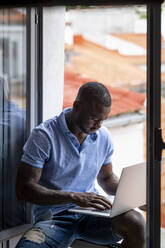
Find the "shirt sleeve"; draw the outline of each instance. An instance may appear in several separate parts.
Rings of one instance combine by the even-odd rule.
[[[112,157],[114,150],[114,145],[110,134],[108,130],[106,128],[107,138],[107,146],[106,155],[104,160],[103,165],[106,165],[112,163]]]
[[[32,166],[40,168],[43,168],[44,165],[49,158],[50,156],[50,147],[51,149],[50,141],[48,135],[45,131],[38,128],[34,128],[32,132],[28,139],[23,148],[23,155],[21,159],[21,161],[26,163]]]

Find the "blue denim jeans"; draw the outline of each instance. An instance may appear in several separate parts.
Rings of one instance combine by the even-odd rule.
[[[103,245],[108,245],[117,243],[121,238],[117,236],[117,235],[113,233],[113,219],[109,218],[101,217],[97,217],[86,215],[74,213],[70,213],[66,211],[59,213],[46,220],[43,219],[34,224],[32,228],[22,237],[18,244],[16,248],[60,248],[66,248],[70,246],[74,240],[79,239],[91,242],[92,243]]]

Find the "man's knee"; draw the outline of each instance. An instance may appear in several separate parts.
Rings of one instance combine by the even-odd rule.
[[[42,245],[45,241],[45,235],[41,229],[39,228],[33,228],[31,229],[25,233],[21,239],[19,241],[16,247],[17,248],[36,248],[41,247],[41,243]]]
[[[31,241],[38,244],[44,243],[45,239],[45,235],[41,229],[39,228],[32,228],[32,229],[26,232],[23,237],[25,238],[25,240]]]
[[[143,241],[145,240],[146,226],[144,218],[141,213],[140,213],[136,211],[130,211],[129,215],[128,216],[128,234],[133,236],[136,239],[140,239],[138,240]]]
[[[146,227],[144,217],[139,212],[132,210],[126,213],[121,215],[116,218],[114,222],[115,222],[114,226],[117,233],[124,237],[128,239],[133,238],[131,239],[137,240],[137,239],[142,242],[145,240],[145,235]]]

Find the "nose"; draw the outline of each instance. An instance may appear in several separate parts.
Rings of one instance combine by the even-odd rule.
[[[95,122],[95,127],[100,128],[102,124],[103,121],[102,120],[98,120],[96,121]]]

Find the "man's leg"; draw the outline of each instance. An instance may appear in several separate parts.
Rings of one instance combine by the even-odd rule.
[[[145,239],[146,235],[146,228],[145,221],[143,217],[139,212],[132,210],[113,218],[113,228],[114,232],[122,237],[123,237],[122,248],[135,248],[133,247],[140,248],[144,248],[146,247],[146,243]]]
[[[68,248],[69,245],[73,242],[75,238],[74,235],[76,227],[77,219],[79,219],[79,216],[73,214],[69,214],[65,212],[62,212],[52,217],[52,219],[39,221],[28,231],[25,234],[18,243],[16,248]]]
[[[139,212],[132,210],[128,212],[116,217],[112,218],[99,217],[89,216],[85,216],[83,220],[82,218],[77,231],[77,238],[80,239],[85,240],[92,243],[103,245],[110,245],[115,244],[123,239],[121,246],[123,248],[145,248],[145,222],[143,217]]]
[[[43,231],[39,228],[37,228],[33,227],[33,228],[26,232],[24,236],[20,239],[16,247],[17,248],[37,248],[42,247],[40,248],[45,248],[48,246],[45,244],[46,236]]]
[[[104,245],[109,246],[116,247],[118,246],[112,246],[123,239],[118,235],[114,234],[112,223],[112,219],[110,218],[97,216],[87,215],[82,215],[82,217],[79,221],[77,229],[77,235],[76,239],[82,240],[95,244],[100,245]]]

